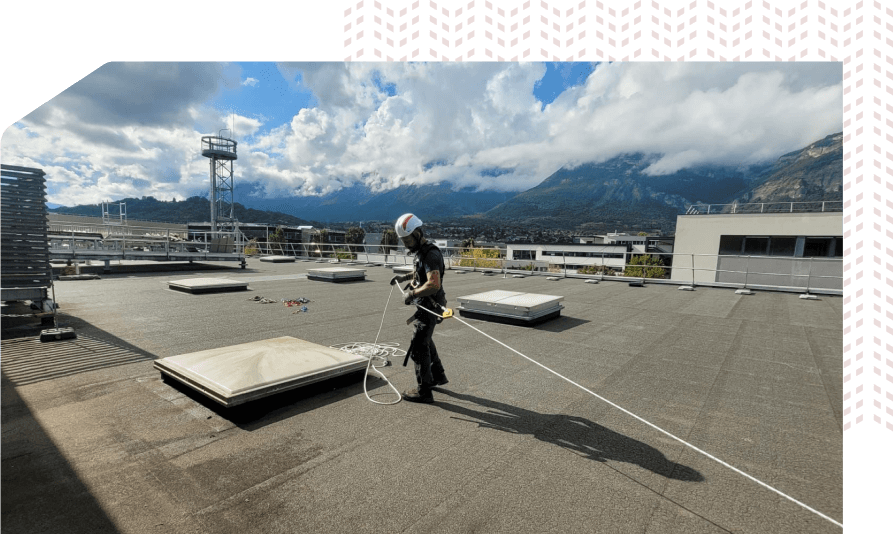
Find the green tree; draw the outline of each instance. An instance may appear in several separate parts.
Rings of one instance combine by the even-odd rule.
[[[276,250],[279,254],[283,254],[283,243],[285,242],[284,229],[279,225],[276,230],[269,234],[269,243],[271,250]]]
[[[666,278],[666,271],[663,267],[660,258],[645,254],[647,255],[637,255],[630,258],[629,265],[624,270],[624,276],[651,278]]]
[[[349,244],[363,244],[365,237],[365,230],[359,227],[351,227],[346,231],[345,238],[345,242]]]
[[[469,237],[471,238],[464,239],[461,244],[461,247],[465,249],[471,249],[475,247],[475,242],[473,237]]]
[[[385,254],[391,254],[396,248],[398,240],[396,233],[393,229],[386,229],[382,234],[380,244]]]
[[[593,274],[612,275],[613,271],[609,267],[602,265],[591,265],[589,266],[584,266],[577,269],[577,274]]]

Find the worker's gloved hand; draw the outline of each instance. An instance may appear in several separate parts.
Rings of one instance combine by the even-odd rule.
[[[400,282],[400,278],[402,278],[398,275],[399,276],[394,276],[390,281],[390,285],[394,285]]]
[[[405,294],[404,301],[405,304],[408,305],[412,304],[413,299],[415,298],[412,289]]]

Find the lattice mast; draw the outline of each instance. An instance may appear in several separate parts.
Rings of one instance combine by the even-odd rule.
[[[233,161],[237,159],[236,147],[237,143],[232,139],[221,136],[219,131],[218,136],[202,136],[202,155],[210,159],[210,196],[211,232],[223,231],[232,232],[236,231],[236,221],[234,213]]]

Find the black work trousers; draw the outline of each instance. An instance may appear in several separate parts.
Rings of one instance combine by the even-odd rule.
[[[408,352],[415,365],[415,371],[418,385],[420,390],[430,389],[438,381],[445,379],[445,372],[432,338],[435,326],[440,322],[439,318],[424,310],[418,308],[412,321],[413,333]]]

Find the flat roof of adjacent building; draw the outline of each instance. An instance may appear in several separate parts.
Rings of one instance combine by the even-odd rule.
[[[748,296],[721,287],[682,291],[671,285],[586,284],[583,280],[445,273],[444,286],[452,308],[460,296],[499,290],[564,296],[561,317],[533,327],[461,319],[520,353],[523,357],[452,318],[437,327],[434,338],[449,379],[431,404],[376,405],[365,397],[361,371],[228,409],[186,387],[164,381],[152,362],[161,358],[287,336],[326,346],[376,340],[406,350],[412,329],[405,322],[412,312],[388,283],[394,274],[386,267],[367,267],[365,282],[325,285],[305,279],[310,263],[264,263],[251,258],[245,271],[227,263],[225,277],[249,282],[249,291],[195,295],[167,289],[171,280],[222,275],[220,271],[105,274],[101,280],[57,282],[58,324],[76,329],[77,340],[41,343],[30,337],[4,338],[2,346],[2,522],[8,532],[205,532],[241,534],[245,532],[839,532],[842,518],[842,297],[830,296],[808,301],[790,293],[761,292]],[[398,357],[381,370],[400,391],[414,386],[414,371]],[[385,381],[370,377],[366,385],[373,400],[394,401]],[[693,448],[706,452],[777,490],[768,489]],[[307,312],[287,304],[304,297]]]

